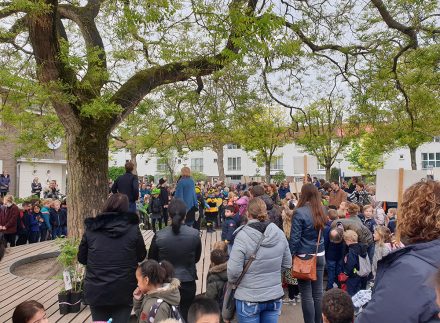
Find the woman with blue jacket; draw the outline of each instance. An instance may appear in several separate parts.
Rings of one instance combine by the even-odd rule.
[[[196,194],[195,189],[195,185],[194,181],[191,177],[191,171],[189,167],[183,167],[181,170],[181,177],[178,182],[176,188],[174,196],[176,198],[182,199],[185,203],[186,207],[186,211],[187,213],[185,219],[185,224],[192,227],[195,221],[195,213],[198,208],[198,203]]]
[[[312,184],[305,184],[301,190],[301,195],[292,220],[291,233],[289,243],[290,249],[292,256],[304,257],[306,259],[310,257],[316,253],[316,247],[318,242],[317,265],[316,271],[317,273],[317,281],[298,280],[299,289],[301,293],[302,310],[305,323],[320,323],[322,319],[321,303],[323,292],[323,276],[325,264],[325,257],[323,232],[326,220],[318,189]],[[320,241],[317,240],[320,235]]]

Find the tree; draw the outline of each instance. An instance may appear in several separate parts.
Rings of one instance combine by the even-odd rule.
[[[254,106],[252,111],[246,119],[242,120],[241,126],[236,132],[235,137],[238,143],[247,151],[256,153],[256,160],[258,165],[264,165],[265,169],[265,179],[268,184],[271,178],[270,171],[273,158],[277,149],[292,141],[292,139],[289,134],[289,129],[290,123],[285,109],[277,106]]]
[[[192,1],[190,9],[181,1],[139,1],[127,2],[90,0],[83,5],[79,3],[61,2],[57,0],[43,0],[36,2],[1,2],[0,7],[0,18],[3,28],[0,34],[1,52],[8,76],[23,75],[32,80],[46,96],[56,113],[64,129],[67,149],[67,169],[69,174],[76,174],[68,180],[69,208],[68,228],[71,235],[78,238],[83,233],[83,218],[98,214],[107,196],[108,144],[111,131],[134,110],[140,101],[155,89],[163,85],[205,76],[212,73],[238,57],[242,37],[249,37],[249,26],[255,25],[251,35],[259,29],[253,17],[257,2],[252,1],[232,0],[227,7],[215,2],[206,5],[198,1]],[[19,85],[16,81],[9,91],[19,91]]]
[[[321,99],[302,109],[302,113],[297,113],[293,118],[296,123],[298,123],[299,127],[294,139],[295,143],[317,158],[318,162],[325,168],[326,174],[326,179],[329,180],[331,168],[335,162],[337,157],[349,144],[354,132],[350,127],[350,121],[345,117],[346,109],[342,103],[337,101],[334,102],[330,99]]]
[[[374,175],[377,170],[383,168],[384,162],[384,152],[387,148],[380,144],[382,142],[376,139],[376,135],[367,134],[363,135],[356,141],[352,142],[351,146],[348,151],[346,158],[351,164],[350,168],[361,173],[363,175],[367,175],[369,176]]]

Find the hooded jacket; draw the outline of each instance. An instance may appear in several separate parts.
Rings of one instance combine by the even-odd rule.
[[[206,297],[216,300],[218,303],[222,299],[224,286],[228,280],[227,271],[227,262],[211,267],[208,272],[207,278],[206,289]]]
[[[346,261],[344,261],[344,273],[349,277],[358,277],[357,273],[360,269],[359,260],[358,256],[359,257],[360,255],[363,259],[367,257],[367,246],[368,245],[355,243],[348,246],[348,253],[346,257]]]
[[[137,317],[137,322],[141,323],[160,322],[169,318],[173,318],[172,313],[173,311],[172,306],[178,306],[180,302],[180,295],[179,288],[180,284],[179,280],[174,278],[170,283],[163,284],[163,286],[151,292],[146,294],[139,300],[133,298],[133,309]],[[161,305],[158,307],[154,321],[150,321],[149,315],[152,308],[158,301],[158,300],[162,300]]]
[[[275,224],[267,222],[260,222],[252,218],[245,226],[238,228],[233,247],[227,265],[228,280],[231,282],[236,282],[240,275],[245,265],[255,251],[262,234],[265,236],[257,253],[256,258],[250,266],[242,281],[236,290],[235,297],[236,299],[249,302],[264,302],[281,298],[284,294],[281,282],[281,269],[291,268],[292,264],[292,260],[286,238],[283,232]]]
[[[121,193],[127,195],[129,202],[133,203],[139,199],[139,184],[138,177],[130,172],[126,172],[126,173],[118,177],[115,181],[111,189],[112,193]]]
[[[127,305],[132,304],[132,294],[138,284],[135,275],[138,263],[146,257],[146,248],[142,235],[138,226],[139,222],[138,216],[133,213],[125,213],[110,212],[100,214],[94,218],[86,218],[85,223],[86,231],[83,236],[79,248],[78,261],[86,266],[86,273],[84,285],[84,303],[94,306]]]
[[[282,219],[282,212],[279,206],[274,203],[273,199],[266,194],[257,197],[261,199],[265,202],[269,219],[270,221],[271,222],[278,226],[281,230],[283,230]]]
[[[366,306],[357,318],[355,323],[376,323],[380,322],[395,323],[411,323],[415,322],[424,323],[430,323],[439,322],[438,313],[440,310],[436,303],[436,296],[432,279],[440,265],[440,239],[428,242],[414,244],[390,253],[378,262],[375,284],[370,302]]]
[[[369,229],[359,221],[350,219],[337,219],[336,221],[335,219],[331,225],[332,229],[336,227],[338,224],[342,225],[345,231],[348,230],[352,230],[356,232],[358,236],[358,239],[359,243],[364,244],[370,245],[370,244],[374,243],[373,236]]]

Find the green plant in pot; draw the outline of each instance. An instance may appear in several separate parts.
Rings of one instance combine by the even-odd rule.
[[[80,311],[82,295],[84,268],[77,260],[78,249],[80,241],[78,239],[68,238],[60,238],[56,240],[60,247],[60,253],[57,259],[63,269],[63,276],[65,284],[65,288],[58,294],[60,309],[60,314],[75,313]]]

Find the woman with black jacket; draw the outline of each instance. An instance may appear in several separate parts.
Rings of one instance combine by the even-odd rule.
[[[175,197],[169,204],[168,212],[173,224],[157,232],[152,241],[148,255],[148,259],[154,259],[159,262],[166,260],[170,262],[173,266],[175,271],[175,277],[181,281],[180,291],[181,298],[179,308],[181,314],[185,321],[187,320],[188,310],[195,297],[197,276],[196,263],[200,260],[201,254],[201,241],[199,231],[191,227],[182,224],[185,218],[187,208],[185,202]]]
[[[83,236],[79,248],[78,261],[86,266],[86,273],[84,285],[84,302],[90,305],[93,321],[108,321],[111,317],[114,322],[128,322],[131,314],[133,293],[137,286],[136,273],[137,266],[146,256],[146,247],[139,226],[139,217],[134,213],[128,212],[129,202],[125,194],[117,193],[110,196],[104,206],[103,212],[95,217],[85,219],[86,231]]]
[[[320,323],[322,319],[321,303],[323,292],[323,276],[325,264],[324,237],[323,232],[326,220],[318,189],[312,183],[304,184],[301,190],[301,194],[292,222],[289,244],[292,256],[307,258],[315,254],[317,257],[317,281],[298,280],[299,289],[301,293],[301,299],[303,315],[305,323]],[[318,252],[316,253],[316,247],[318,243]]]

